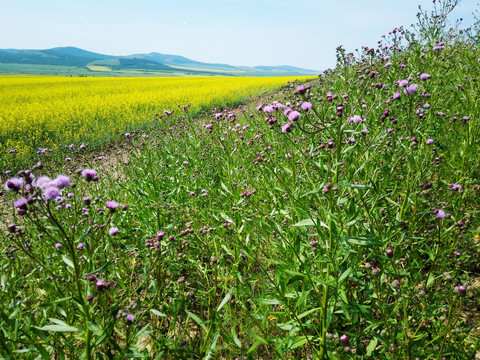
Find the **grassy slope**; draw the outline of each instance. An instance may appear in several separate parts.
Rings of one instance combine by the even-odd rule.
[[[35,202],[28,213],[36,223],[17,217],[15,221],[25,233],[6,237],[3,265],[7,270],[0,295],[5,304],[0,342],[6,354],[20,345],[37,353],[50,344],[71,356],[87,351],[119,357],[216,358],[264,359],[283,358],[375,359],[438,358],[472,359],[478,347],[479,242],[480,137],[476,49],[470,44],[461,42],[438,50],[413,44],[402,52],[366,53],[356,62],[345,52],[337,69],[303,91],[287,86],[257,109],[250,107],[212,111],[207,119],[163,116],[152,129],[132,132],[122,146],[129,155],[113,167],[95,153],[33,172],[37,175],[67,173],[78,184],[62,191],[73,193],[71,209]],[[99,182],[88,182],[74,171],[80,166],[99,169]],[[110,212],[105,205],[109,199],[128,205],[127,211]],[[287,107],[299,114],[294,121],[284,112]],[[59,319],[75,329],[56,323],[48,318]],[[58,336],[60,329],[71,331],[65,337]],[[110,228],[118,228],[118,235],[109,235]],[[409,86],[401,87],[399,80],[407,80]],[[72,330],[82,337],[68,337]],[[90,206],[81,198],[90,197]],[[103,279],[111,285],[99,286]]]

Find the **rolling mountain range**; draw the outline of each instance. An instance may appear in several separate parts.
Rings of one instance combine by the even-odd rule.
[[[51,49],[36,50],[0,49],[0,74],[51,74],[81,76],[183,76],[187,75],[240,76],[282,76],[319,75],[318,71],[305,69],[289,66],[261,66],[251,67],[199,62],[181,56],[162,54],[154,52],[146,54],[136,54],[125,56],[111,56],[88,51],[74,47],[59,47]]]

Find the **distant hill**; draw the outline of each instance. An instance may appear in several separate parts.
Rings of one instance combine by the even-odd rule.
[[[92,52],[84,50],[79,48],[73,47],[57,47],[50,50],[66,55],[79,57],[90,58],[98,59],[117,58],[114,56],[106,55]]]
[[[305,69],[289,66],[261,66],[251,67],[199,62],[177,55],[162,54],[155,52],[144,54],[136,54],[124,56],[116,56],[97,53],[70,46],[40,50],[0,49],[0,74],[50,74],[84,76],[173,76],[196,75],[253,76],[284,76],[319,75],[318,71]]]

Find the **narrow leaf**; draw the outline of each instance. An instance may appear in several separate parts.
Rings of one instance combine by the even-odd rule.
[[[222,301],[217,308],[217,312],[221,310],[230,300],[232,296],[233,292],[233,290],[235,289],[231,288]]]
[[[264,338],[257,334],[253,331],[250,329],[248,329],[248,333],[255,339],[261,343],[268,345],[268,342]]]
[[[311,219],[304,219],[297,223],[292,226],[297,227],[310,226],[314,226],[317,224]]]
[[[186,310],[186,312],[190,318],[191,318],[207,333],[208,331],[206,326],[204,322],[196,315]]]
[[[74,268],[74,264],[73,263],[69,258],[64,255],[62,255],[62,259],[64,263],[68,266],[72,268]]]
[[[77,332],[81,331],[81,330],[75,327],[66,325],[48,325],[41,327],[36,327],[40,330],[55,332]]]
[[[371,356],[376,347],[378,343],[378,339],[377,338],[373,338],[370,342],[367,348],[366,356],[369,357]]]
[[[153,309],[151,309],[150,312],[157,316],[162,317],[166,317],[167,315],[157,310]]]

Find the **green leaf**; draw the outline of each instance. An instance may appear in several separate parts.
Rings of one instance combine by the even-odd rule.
[[[426,285],[427,288],[429,288],[432,284],[434,282],[435,278],[433,273],[430,273],[427,280]]]
[[[309,218],[310,219],[305,219],[293,225],[295,227],[312,226],[316,226],[316,222],[313,220]]]
[[[302,195],[301,196],[302,198],[308,195],[311,195],[319,193],[323,191],[323,189],[319,189],[315,190],[309,191],[305,193]]]
[[[264,298],[266,299],[262,299],[256,300],[260,303],[262,304],[273,305],[277,305],[282,303],[279,300],[275,299],[268,299]]]
[[[400,207],[400,204],[396,202],[390,198],[389,197],[385,197],[385,200],[393,205],[398,206],[396,207]]]
[[[227,254],[233,257],[234,257],[234,255],[232,251],[226,246],[223,244],[222,243],[221,247]]]
[[[277,326],[278,327],[283,330],[285,331],[289,331],[293,329],[293,328],[297,326],[296,325],[288,324],[284,324],[281,323],[277,324]]]
[[[186,311],[187,315],[195,321],[205,332],[205,333],[209,333],[208,332],[207,328],[204,322],[196,315],[192,313],[187,310]]]
[[[153,332],[154,331],[148,331],[147,333],[148,328],[150,327],[149,324],[145,324],[134,336],[134,338],[137,338],[143,335],[147,335]]]
[[[91,272],[86,274],[86,276],[88,276],[94,274],[98,272],[100,272],[106,268],[110,263],[107,260],[107,263],[106,263],[99,268]]]
[[[304,312],[296,317],[296,319],[301,319],[311,314],[320,310],[321,310],[321,307],[316,307],[318,308],[311,309],[305,312]]]
[[[38,328],[40,330],[46,331],[57,332],[80,332],[81,330],[75,327],[66,325],[45,325],[47,326],[39,327],[35,327]]]
[[[354,236],[348,236],[340,238],[344,241],[346,241],[352,244],[354,244],[362,246],[379,246],[383,245],[383,242],[379,239],[375,237],[371,236],[358,237]]]
[[[101,336],[103,332],[101,328],[97,325],[91,321],[87,324],[88,329],[94,333],[95,335],[100,336]]]
[[[133,353],[127,354],[126,353],[125,358],[145,358],[145,356],[137,352]]]
[[[300,274],[301,275],[296,275],[291,278],[287,283],[287,286],[297,281],[302,281],[308,276],[304,275]]]
[[[232,335],[234,343],[236,344],[239,349],[242,349],[242,345],[240,341],[237,336],[235,329],[235,327],[232,327]]]
[[[208,354],[207,355],[204,359],[204,360],[208,360],[211,358],[215,351],[215,349],[218,339],[220,335],[220,331],[221,330],[217,331],[213,338],[209,348]]]
[[[346,270],[339,278],[338,283],[339,285],[349,276],[352,271],[352,268],[350,268]]]
[[[231,191],[229,190],[223,182],[221,182],[221,186],[223,189],[224,190],[229,194],[232,195]]]
[[[369,357],[371,356],[376,347],[378,343],[378,339],[377,338],[373,338],[370,342],[366,350],[366,356]]]
[[[36,345],[36,348],[32,348],[16,350],[12,351],[16,354],[18,354],[33,353],[38,352],[43,360],[50,360],[50,355],[44,347],[40,345]],[[4,359],[8,359],[6,358],[1,358]],[[38,356],[37,359],[39,358]]]
[[[224,213],[222,213],[224,212],[220,213],[220,215],[225,221],[233,224],[234,223],[233,219]]]
[[[304,336],[297,336],[299,337],[295,338],[293,343],[291,347],[290,346],[290,350],[293,350],[304,345],[305,344],[309,342],[309,341],[308,337]]]
[[[297,301],[295,305],[295,309],[297,309],[301,307],[306,305],[307,302],[306,301],[308,296],[310,295],[311,291],[312,290],[307,290],[309,291],[303,291],[301,295]]]
[[[64,263],[68,266],[72,268],[74,268],[74,264],[73,263],[69,258],[64,255],[62,255],[62,259]]]
[[[231,288],[222,301],[217,308],[217,310],[215,311],[219,312],[230,300],[232,296],[234,288]]]
[[[162,317],[166,317],[167,315],[157,310],[153,309],[151,309],[150,312],[157,316]]]
[[[261,343],[260,341],[256,341],[248,350],[247,355],[248,355],[255,351]]]
[[[254,332],[253,330],[249,329],[248,328],[248,333],[256,340],[263,344],[268,345],[268,344],[267,340],[266,340],[259,335]]]

